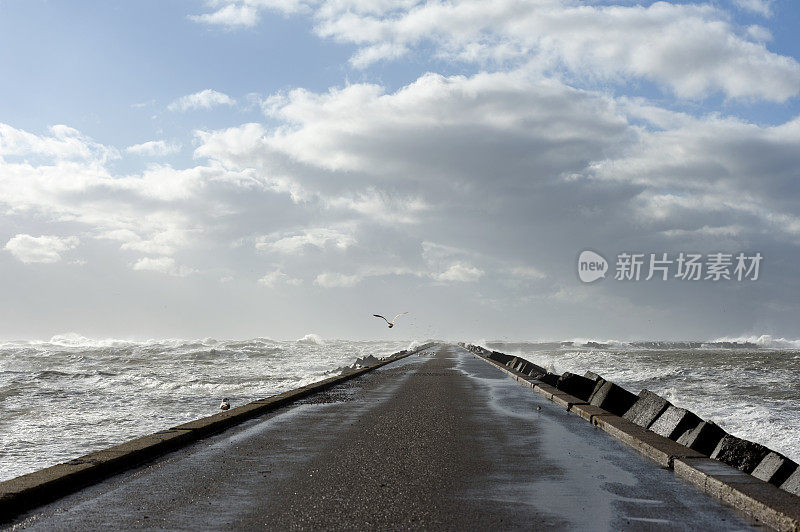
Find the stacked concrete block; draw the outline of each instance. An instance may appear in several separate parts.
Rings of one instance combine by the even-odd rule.
[[[698,426],[703,421],[696,415],[690,411],[670,405],[652,424],[649,428],[654,432],[670,439],[676,440],[685,432]]]
[[[489,358],[502,364],[506,364],[510,361],[515,357],[496,351],[492,351],[488,356]]]
[[[538,378],[547,373],[546,369],[542,367],[532,363],[530,369],[526,373],[530,376]]]
[[[639,395],[637,400],[634,404],[622,417],[644,428],[649,428],[658,417],[671,405],[667,400],[643,388]]]
[[[604,380],[600,375],[596,373],[591,371],[587,371],[586,373],[585,371],[584,377],[592,380],[596,382],[602,380]]]
[[[601,380],[596,383],[596,385],[589,399],[589,403],[604,409],[618,416],[623,416],[633,405],[637,401],[637,396],[625,389],[609,381]]]
[[[788,479],[781,484],[780,488],[790,493],[800,496],[800,468],[798,468],[790,475]]]
[[[703,421],[695,427],[683,433],[677,440],[677,442],[701,453],[707,456],[711,455],[720,441],[727,433],[717,425],[712,422]]]
[[[546,373],[537,377],[541,381],[551,386],[556,387],[560,377],[561,376],[547,372]]]
[[[753,476],[777,486],[780,486],[797,470],[798,464],[782,455],[771,450],[752,472]]]
[[[727,435],[720,440],[710,457],[719,460],[746,473],[752,473],[770,451],[764,446],[756,443],[741,439],[731,435]]]
[[[558,380],[556,386],[558,389],[582,400],[588,400],[592,393],[596,385],[595,381],[585,377],[568,372],[565,372]]]

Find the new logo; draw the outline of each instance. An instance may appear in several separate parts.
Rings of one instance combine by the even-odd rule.
[[[590,283],[605,277],[608,270],[608,262],[600,255],[592,251],[586,250],[580,253],[578,260],[578,274],[581,281],[585,283]]]

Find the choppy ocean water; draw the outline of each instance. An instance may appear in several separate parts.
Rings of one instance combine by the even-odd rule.
[[[198,340],[166,340],[135,342],[110,340],[94,341],[72,335],[55,337],[47,342],[0,342],[0,480],[5,480],[143,435],[217,412],[222,398],[227,397],[234,406],[314,382],[337,373],[337,368],[352,364],[356,358],[371,355],[382,357],[409,347],[409,342],[360,342],[336,340],[323,341],[311,335],[297,341],[276,341],[264,338],[238,341]]]
[[[203,340],[95,341],[75,336],[55,337],[47,342],[0,342],[0,481],[10,478],[187,421],[217,412],[221,397],[228,397],[234,406],[326,378],[357,358],[372,355],[381,357],[409,347],[413,343],[407,340],[392,342],[323,341],[311,335],[297,341],[279,341],[263,338],[235,341]],[[581,373],[591,369],[635,392],[645,387],[709,420],[717,421],[727,432],[764,444],[800,462],[800,345],[761,339],[752,343],[652,342],[627,343],[613,342],[586,345],[586,341],[545,343],[473,342],[511,354],[518,354],[557,373],[568,371]]]
[[[664,397],[677,406],[691,410],[704,419],[716,422],[730,434],[763,444],[800,463],[800,342],[773,339],[764,336],[756,338],[699,342],[596,342],[587,347],[587,341],[537,343],[483,342],[486,347],[525,358],[555,373],[572,372],[582,374],[587,370],[591,370],[636,393],[645,388]]]

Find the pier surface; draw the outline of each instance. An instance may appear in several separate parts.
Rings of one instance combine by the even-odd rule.
[[[593,530],[667,529],[739,530],[752,528],[752,523],[708,495],[703,494],[574,415],[548,401],[460,347],[438,346],[414,355],[206,439],[38,509],[22,517],[15,527],[37,530],[114,529],[420,529],[517,529],[546,528]]]

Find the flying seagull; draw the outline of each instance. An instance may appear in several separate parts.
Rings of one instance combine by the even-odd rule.
[[[389,321],[388,319],[383,316],[375,314],[372,316],[384,319],[387,323],[389,328],[391,328],[394,326],[394,322],[401,316],[409,313],[407,312],[402,312],[394,317],[392,321]]]
[[[222,402],[220,405],[220,409],[224,411],[230,409],[230,404],[227,398],[223,398]]]

